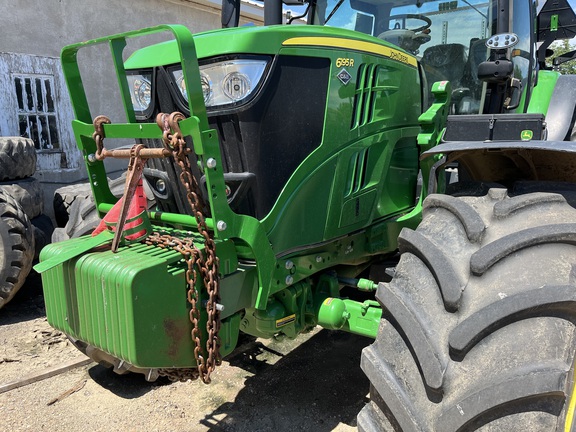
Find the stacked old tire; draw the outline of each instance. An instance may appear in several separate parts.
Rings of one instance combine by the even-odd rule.
[[[59,188],[55,191],[53,202],[55,218],[57,225],[52,236],[52,242],[58,242],[90,234],[100,222],[100,217],[91,190],[90,183],[76,184],[70,185]],[[113,181],[109,181],[109,186],[113,194],[118,197],[122,196],[125,177],[119,180]]]
[[[48,243],[54,228],[50,218],[43,213],[43,193],[42,188],[38,180],[32,177],[36,169],[36,152],[33,140],[20,137],[0,137],[0,309],[10,301],[23,284],[31,269],[33,261],[37,256],[42,247]]]
[[[57,226],[52,235],[52,242],[58,242],[78,237],[92,233],[99,223],[101,219],[96,206],[92,193],[90,183],[83,183],[66,186],[56,189],[53,202],[55,218]],[[118,198],[122,197],[126,181],[126,173],[115,179],[108,179],[108,186],[112,194]],[[150,186],[147,181],[143,179],[145,192],[147,197],[149,209],[154,207],[155,203],[154,196]]]

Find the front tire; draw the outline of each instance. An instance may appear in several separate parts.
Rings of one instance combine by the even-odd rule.
[[[363,351],[361,365],[371,382],[371,400],[358,416],[359,431],[395,430],[444,432],[481,429],[485,431],[558,431],[571,430],[567,423],[574,415],[574,368],[576,333],[576,211],[559,194],[539,193],[508,197],[505,189],[491,189],[487,195],[479,197],[456,197],[445,195],[431,195],[424,203],[423,221],[415,232],[405,228],[398,239],[402,256],[391,284],[379,284],[377,295],[384,312],[376,341]]]

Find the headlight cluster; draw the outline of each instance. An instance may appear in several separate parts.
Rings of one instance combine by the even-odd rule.
[[[249,59],[235,59],[213,63],[206,65],[200,67],[200,76],[203,95],[206,107],[213,107],[239,103],[249,97],[257,88],[265,70],[267,64],[267,60]],[[178,88],[184,98],[188,100],[182,69],[178,68],[171,71]]]
[[[268,64],[268,59],[249,58],[220,61],[200,66],[200,78],[204,101],[207,108],[235,105],[245,102],[256,91]],[[146,117],[151,114],[153,97],[152,80],[152,71],[140,70],[127,71],[127,79],[130,91],[131,101],[137,117],[141,116]],[[189,101],[181,65],[167,68],[183,99]]]
[[[152,78],[152,74],[133,73],[129,73],[127,76],[132,104],[135,111],[140,112],[146,111],[150,106],[152,98],[152,88],[151,84]]]

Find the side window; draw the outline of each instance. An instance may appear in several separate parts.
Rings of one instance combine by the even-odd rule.
[[[60,147],[60,139],[58,129],[58,121],[55,103],[54,102],[54,81],[52,76],[46,75],[12,75],[17,102],[17,112],[19,128],[19,135],[33,140],[38,150],[58,150]]]
[[[517,34],[519,38],[519,42],[514,48],[512,52],[512,61],[514,65],[514,77],[522,82],[522,92],[526,95],[529,90],[528,80],[532,69],[535,63],[534,58],[534,53],[530,35],[532,31],[530,18],[531,6],[530,2],[523,0],[513,2],[513,16],[512,20],[513,26],[513,32]],[[522,106],[518,109],[522,110]]]

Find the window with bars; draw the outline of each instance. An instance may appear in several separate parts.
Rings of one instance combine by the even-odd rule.
[[[49,75],[13,75],[13,80],[15,88],[18,105],[18,112],[19,132],[20,136],[30,138],[34,141],[35,145],[38,150],[56,150],[60,148],[60,138],[58,130],[57,112],[55,105],[55,98],[53,77]]]

